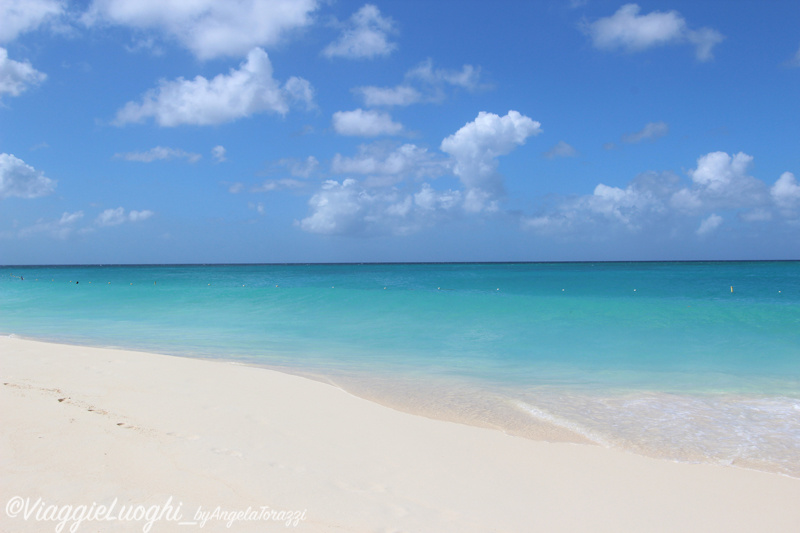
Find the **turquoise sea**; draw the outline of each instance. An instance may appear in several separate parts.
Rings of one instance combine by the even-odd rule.
[[[0,334],[67,343],[129,348],[192,357],[218,358],[272,367],[329,381],[357,394],[412,412],[487,426],[526,436],[554,435],[541,429],[558,427],[603,445],[681,461],[732,464],[800,477],[800,262],[752,262],[537,263],[92,266],[0,266]]]

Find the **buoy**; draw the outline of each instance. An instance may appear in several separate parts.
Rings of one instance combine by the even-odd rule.
[[[731,293],[732,293],[734,292],[733,287],[732,285],[730,288]]]

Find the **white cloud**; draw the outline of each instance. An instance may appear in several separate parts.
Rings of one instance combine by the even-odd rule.
[[[194,163],[198,161],[203,157],[199,154],[193,153],[189,153],[179,149],[158,146],[144,152],[139,152],[117,153],[114,157],[128,161],[143,162],[147,163],[159,160],[186,159],[189,163]]]
[[[352,16],[337,40],[326,47],[322,52],[326,57],[365,58],[388,55],[397,48],[396,44],[389,41],[389,35],[395,32],[394,23],[391,18],[383,17],[377,7],[371,4],[366,4]]]
[[[222,145],[218,145],[213,147],[211,151],[212,155],[216,162],[220,163],[226,161],[226,150]]]
[[[454,162],[453,171],[468,191],[476,190],[473,194],[475,199],[479,196],[477,189],[490,195],[500,194],[503,188],[502,177],[497,174],[498,157],[509,153],[517,147],[523,145],[529,136],[541,133],[540,123],[512,110],[502,117],[492,113],[480,112],[474,121],[468,123],[453,134],[444,139],[441,144],[441,150],[451,156]]]
[[[245,190],[245,186],[243,183],[239,182],[234,182],[228,186],[228,191],[232,194],[236,194],[240,193]],[[227,185],[229,185],[228,184],[224,182],[222,183]]]
[[[406,144],[396,147],[382,143],[369,145],[363,145],[359,147],[357,156],[351,157],[345,157],[340,154],[335,155],[331,164],[331,171],[335,174],[358,174],[378,176],[393,176],[398,180],[408,177],[418,179],[426,177],[438,177],[447,171],[446,162],[441,158],[429,153],[427,149],[411,144]]]
[[[8,58],[7,49],[0,47],[0,97],[5,93],[13,96],[17,96],[26,90],[29,86],[38,84],[46,79],[46,75],[38,71],[28,62],[19,62]]]
[[[289,99],[295,102],[302,102],[305,106],[306,110],[311,110],[316,108],[314,101],[314,90],[309,81],[298,77],[292,77],[284,84],[284,90]]]
[[[138,123],[152,117],[159,125],[169,127],[185,124],[202,125],[220,124],[263,112],[287,113],[289,109],[287,99],[296,97],[295,90],[280,86],[273,76],[272,65],[266,52],[258,47],[248,53],[246,61],[241,64],[239,69],[231,69],[228,75],[221,74],[209,80],[199,75],[192,80],[180,78],[174,81],[162,81],[157,89],[150,90],[143,97],[141,103],[129,102],[117,113],[116,124],[121,125],[132,122]],[[291,84],[295,86],[305,81],[292,77]]]
[[[20,34],[34,30],[45,23],[54,21],[64,14],[64,7],[65,3],[59,0],[0,0],[0,42],[10,42],[17,38]]]
[[[782,210],[789,211],[800,207],[800,185],[792,172],[784,172],[770,189],[770,194],[776,206]]]
[[[560,141],[549,150],[542,155],[549,159],[565,157],[575,157],[579,154],[576,149],[564,141]]]
[[[354,92],[361,94],[365,105],[369,107],[386,106],[408,106],[423,101],[423,96],[416,88],[406,85],[401,85],[391,88],[384,88],[372,86],[361,87],[354,89]]]
[[[695,51],[697,60],[705,62],[713,59],[713,55],[712,51],[713,47],[720,43],[724,40],[724,36],[717,31],[710,28],[702,28],[699,30],[689,30],[686,34],[686,39],[697,48]]]
[[[400,133],[404,130],[402,124],[394,122],[388,113],[371,110],[362,110],[361,108],[351,111],[340,111],[333,114],[332,122],[335,131],[341,135],[371,137],[382,135],[395,135]]]
[[[522,227],[544,233],[582,232],[593,227],[619,226],[628,231],[637,232],[652,221],[661,219],[668,211],[666,203],[669,197],[679,187],[679,178],[671,173],[646,172],[638,176],[624,188],[609,186],[601,183],[596,186],[592,194],[563,199],[548,210],[534,217],[522,217]]]
[[[371,187],[351,178],[340,181],[327,180],[321,188],[309,201],[310,215],[296,223],[304,231],[313,233],[345,235],[376,235],[385,234],[406,235],[443,220],[449,220],[464,214],[486,211],[486,205],[495,201],[482,198],[470,198],[471,194],[481,195],[483,191],[470,191],[465,194],[456,190],[435,190],[429,183],[424,183],[416,193],[404,192],[393,187],[379,188]],[[482,209],[472,209],[470,202],[478,202]]]
[[[715,231],[723,222],[723,218],[720,216],[713,213],[703,220],[702,221],[696,232],[698,236],[703,236],[711,233]]]
[[[37,170],[12,154],[0,153],[0,199],[9,197],[32,198],[48,195],[54,191],[56,182],[46,177],[43,172]]]
[[[200,59],[209,59],[222,56],[241,56],[255,47],[276,45],[290,31],[310,25],[312,21],[311,13],[319,6],[318,0],[227,0],[223,2],[216,0],[95,0],[83,18],[84,22],[89,25],[106,23],[131,27],[140,30],[157,30],[175,39]]]
[[[459,192],[450,191],[442,193],[433,190],[428,184],[424,184],[420,192],[416,194],[403,193],[393,188],[379,190],[368,188],[354,179],[346,179],[341,182],[330,180],[326,181],[321,188],[309,201],[312,214],[296,223],[304,231],[322,234],[373,235],[389,233],[399,235],[404,235],[417,231],[437,218],[440,214],[461,204],[461,196]]]
[[[137,222],[145,220],[153,216],[154,212],[147,210],[138,211],[132,210],[127,213],[123,207],[105,209],[96,219],[95,222],[97,225],[105,227],[119,225],[126,222]]]
[[[645,140],[654,140],[668,134],[669,130],[669,126],[664,122],[651,122],[646,124],[644,128],[640,131],[622,136],[622,141],[631,144],[638,143]]]
[[[153,216],[154,214],[152,211],[146,210],[139,211],[131,210],[128,215],[128,220],[131,222],[136,222],[145,220]]]
[[[370,86],[359,87],[353,90],[362,96],[365,105],[370,107],[383,106],[406,106],[418,103],[440,102],[445,99],[445,87],[450,86],[459,87],[472,91],[480,89],[480,69],[471,65],[464,65],[461,70],[439,69],[434,69],[432,60],[428,59],[406,73],[404,83],[391,88]]]
[[[479,88],[480,69],[467,64],[463,65],[462,70],[440,69],[434,69],[432,59],[427,59],[406,74],[406,79],[411,80],[417,80],[435,86],[446,84],[460,87],[471,90]]]
[[[349,177],[342,181],[328,180],[309,201],[310,215],[298,222],[299,228],[313,233],[334,234],[371,234],[389,232],[396,234],[406,234],[417,230],[437,220],[463,214],[490,213],[499,210],[498,195],[502,188],[502,179],[496,174],[497,158],[522,145],[529,136],[540,132],[539,124],[515,111],[511,111],[504,117],[484,112],[442,142],[441,150],[450,155],[450,162],[413,144],[404,144],[394,149],[386,143],[362,146],[355,157],[334,156],[331,167],[333,173],[366,175],[363,183]],[[407,178],[419,179],[439,176],[449,170],[456,174],[465,187],[463,191],[437,191],[427,182],[414,194],[396,187]]]
[[[260,193],[263,192],[270,192],[280,190],[301,188],[305,186],[305,183],[296,179],[284,178],[285,179],[271,180],[267,180],[260,185],[252,188],[252,192]]]
[[[696,168],[687,171],[691,183],[683,186],[679,177],[669,172],[647,172],[639,175],[624,188],[598,184],[592,194],[555,199],[535,216],[521,217],[522,227],[543,233],[562,233],[596,235],[599,228],[607,229],[614,226],[635,232],[648,228],[685,228],[697,220],[702,220],[695,233],[700,236],[709,235],[723,223],[723,217],[718,210],[733,211],[741,224],[760,223],[775,219],[778,214],[786,221],[796,220],[800,208],[800,185],[792,173],[786,171],[770,189],[764,182],[748,175],[754,157],[741,152],[733,155],[722,152],[712,152],[698,158]]]
[[[360,146],[358,155],[352,157],[334,156],[330,170],[337,174],[359,174],[367,176],[362,182],[349,177],[341,181],[329,180],[309,199],[310,215],[296,223],[304,231],[326,234],[378,234],[382,233],[407,234],[440,220],[466,214],[489,213],[499,210],[498,194],[502,186],[496,173],[497,157],[508,153],[540,131],[539,124],[515,111],[511,111],[504,117],[484,112],[442,142],[442,151],[450,155],[450,162],[414,144],[404,144],[396,148],[386,143]],[[429,183],[423,183],[415,194],[398,186],[407,178],[418,179],[440,176],[449,170],[456,174],[464,185],[464,190],[435,190]]]
[[[51,221],[39,220],[32,226],[21,229],[18,234],[20,238],[24,238],[32,234],[39,233],[49,233],[54,237],[61,239],[65,239],[75,230],[74,226],[78,221],[82,219],[84,215],[83,211],[79,211],[71,213],[64,212],[59,220]]]
[[[301,160],[290,158],[285,158],[278,161],[278,165],[287,169],[291,176],[306,179],[315,173],[319,165],[319,161],[313,156],[309,156],[305,159]]]
[[[697,160],[697,168],[688,172],[695,188],[686,193],[680,192],[686,201],[692,196],[706,208],[730,208],[753,207],[766,204],[768,200],[768,193],[766,185],[761,181],[748,175],[748,168],[752,165],[753,157],[741,152],[732,156],[724,152],[713,152],[701,157]]]
[[[584,24],[583,29],[591,38],[595,47],[608,50],[622,49],[629,52],[639,52],[652,47],[673,44],[691,43],[696,49],[696,57],[700,62],[712,59],[712,48],[724,39],[721,33],[709,28],[702,28],[698,30],[690,30],[685,20],[677,11],[663,12],[655,11],[645,15],[639,15],[640,7],[636,4],[625,4],[614,15],[599,19],[592,23]]]
[[[300,227],[304,230],[313,233],[329,234],[344,233],[357,233],[363,225],[363,219],[362,212],[366,210],[373,198],[357,185],[356,180],[347,179],[340,183],[333,180],[326,181],[321,190],[310,198],[309,203],[313,213],[299,222]]]
[[[463,196],[460,191],[446,190],[448,191],[435,191],[429,184],[424,183],[418,193],[414,194],[414,201],[417,206],[426,211],[443,211],[447,212],[453,210],[462,204]]]

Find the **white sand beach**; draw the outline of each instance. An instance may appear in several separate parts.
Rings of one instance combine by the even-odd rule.
[[[402,532],[664,531],[701,532],[800,532],[800,479],[731,467],[674,463],[590,445],[540,442],[487,429],[429,419],[381,406],[324,383],[264,369],[228,363],[126,351],[51,344],[3,336],[0,340],[0,479],[0,531],[55,531],[61,520],[66,531],[77,522],[62,519],[81,505],[94,510],[96,520],[84,520],[73,531],[148,531],[217,531]],[[154,508],[165,514],[154,520],[123,520],[119,514],[126,507],[134,511]],[[218,515],[205,522],[197,509]],[[240,519],[226,523],[238,511]]]

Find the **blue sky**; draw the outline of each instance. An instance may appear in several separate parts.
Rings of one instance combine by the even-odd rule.
[[[0,1],[0,264],[235,262],[775,259],[800,259],[800,6],[794,1],[691,2],[680,0],[625,2],[600,0],[363,2],[308,0],[86,0]]]

